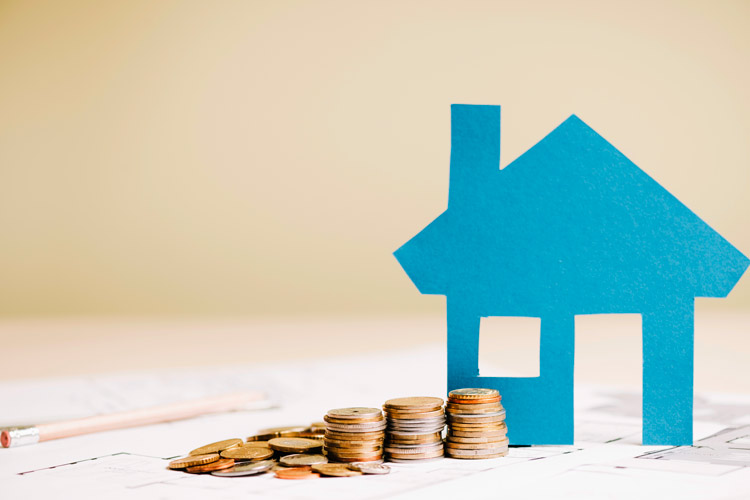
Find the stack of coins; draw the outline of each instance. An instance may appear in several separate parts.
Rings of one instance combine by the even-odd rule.
[[[387,440],[385,449],[388,460],[395,462],[431,459],[443,456],[443,446],[442,433],[446,422],[442,399],[431,397],[408,397],[388,400],[384,405],[387,419]]]
[[[501,457],[507,455],[508,449],[507,428],[505,422],[505,411],[500,402],[501,397],[498,391],[491,389],[472,388],[450,391],[446,409],[448,424],[448,433],[445,445],[445,454],[451,458],[468,459],[480,459]]]
[[[346,463],[382,461],[383,455],[383,443],[386,424],[381,410],[374,408],[353,407],[355,408],[331,409],[324,418],[326,425],[324,443],[324,449],[329,461]]]

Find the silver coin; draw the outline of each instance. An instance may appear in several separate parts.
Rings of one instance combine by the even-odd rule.
[[[386,465],[364,462],[359,462],[357,463],[353,463],[349,465],[349,469],[361,472],[364,474],[375,474],[379,475],[386,474],[390,473],[391,469]]]
[[[404,429],[406,430],[411,429],[429,429],[434,428],[441,429],[446,425],[444,421],[440,423],[420,424],[408,424],[406,425],[394,423],[387,426],[388,429],[395,429],[393,430]]]
[[[242,463],[238,463],[229,469],[211,472],[212,475],[222,477],[239,477],[255,475],[269,471],[275,465],[275,461],[271,460],[262,460],[264,461]]]
[[[389,417],[386,419],[390,422],[416,423],[426,422],[445,421],[445,415],[441,415],[433,417],[425,418],[399,418]]]
[[[446,421],[445,419],[440,421],[418,422],[389,421],[387,425],[390,428],[398,428],[421,427],[437,427],[445,425]]]
[[[411,428],[401,429],[403,428],[395,429],[388,429],[388,434],[391,435],[395,434],[397,432],[400,434],[404,434],[411,433],[411,435],[427,435],[439,433],[443,431],[444,427],[433,427],[431,428],[425,428],[421,429],[417,428]]]
[[[407,449],[410,448],[417,448],[421,449],[426,448],[438,448],[444,445],[442,441],[443,440],[434,442],[426,443],[420,443],[408,444],[396,443],[390,442],[385,445],[386,449],[391,448]]]
[[[385,450],[386,453],[400,455],[408,455],[417,454],[415,455],[437,452],[443,450],[442,443],[437,446],[423,447],[411,447],[407,448],[397,447],[386,447]]]

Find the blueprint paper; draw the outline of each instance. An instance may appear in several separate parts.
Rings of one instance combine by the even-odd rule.
[[[573,442],[574,316],[584,314],[637,313],[643,316],[643,443],[681,445],[693,443],[693,314],[695,297],[726,297],[750,263],[746,257],[578,117],[572,116],[517,159],[500,171],[500,106],[455,105],[451,106],[451,168],[447,210],[394,253],[399,262],[421,293],[447,295],[448,353],[448,388],[483,387],[499,389],[507,412],[508,436],[511,444],[569,444]],[[540,377],[480,377],[478,369],[479,318],[491,316],[517,316],[541,318]]]
[[[139,405],[144,401],[143,388],[148,384],[157,395],[171,389],[174,400],[212,392],[223,385],[244,389],[265,389],[275,394],[282,406],[274,409],[206,416],[195,419],[52,441],[31,446],[0,450],[0,479],[4,498],[60,497],[60,492],[74,492],[78,499],[190,499],[194,498],[308,500],[323,498],[348,500],[452,497],[497,498],[498,492],[513,498],[607,498],[616,499],[651,498],[697,499],[750,497],[750,424],[743,420],[750,412],[750,396],[702,395],[696,398],[695,447],[640,446],[640,393],[601,387],[577,387],[575,403],[576,432],[574,445],[512,447],[508,457],[478,461],[445,459],[418,464],[391,464],[391,475],[309,481],[284,481],[269,475],[241,478],[224,478],[190,475],[165,469],[169,459],[210,441],[249,435],[266,426],[303,424],[320,420],[329,408],[354,405],[377,406],[393,396],[445,394],[444,345],[418,349],[286,364],[221,367],[108,376],[2,383],[0,391],[15,395],[4,403],[15,412],[14,420],[34,421],[48,413],[43,397],[54,393],[61,414],[79,415],[101,410],[100,400],[117,410],[127,410],[130,399]],[[408,378],[383,366],[421,366]],[[378,377],[341,377],[353,372],[380,373]],[[333,380],[338,390],[329,391]]]

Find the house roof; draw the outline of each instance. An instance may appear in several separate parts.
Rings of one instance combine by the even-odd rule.
[[[519,314],[537,314],[539,310],[560,307],[575,308],[575,313],[612,312],[612,305],[638,313],[645,305],[676,296],[724,297],[729,293],[750,263],[745,256],[580,119],[573,115],[503,170],[499,170],[499,106],[453,105],[450,195],[448,209],[394,253],[421,293],[460,296],[483,310],[510,309]]]

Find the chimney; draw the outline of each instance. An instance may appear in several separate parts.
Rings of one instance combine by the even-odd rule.
[[[488,175],[499,171],[500,153],[500,106],[453,104],[451,108],[451,146],[450,169],[449,204],[464,203],[476,196],[477,189],[483,185]]]

